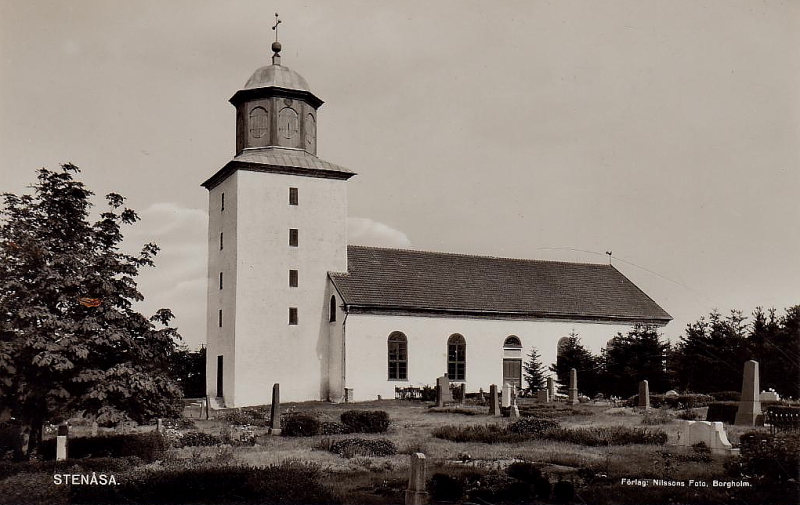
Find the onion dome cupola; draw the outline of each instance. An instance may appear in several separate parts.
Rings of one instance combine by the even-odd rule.
[[[280,64],[281,44],[277,41],[272,44],[273,55],[272,65],[264,66],[256,70],[242,89],[236,92],[230,100],[237,110],[236,151],[237,155],[248,149],[275,147],[306,150],[309,154],[316,155],[316,143],[317,110],[324,102],[312,93],[306,81],[301,75]]]

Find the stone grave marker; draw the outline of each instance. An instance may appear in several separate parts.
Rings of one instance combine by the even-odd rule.
[[[436,390],[436,402],[435,407],[444,407],[445,401],[444,399],[445,397],[443,384],[437,379]]]
[[[735,425],[745,425],[754,426],[762,414],[759,393],[760,389],[759,384],[759,365],[757,361],[752,360],[745,362],[741,397],[735,420]]]
[[[460,384],[459,393],[459,404],[463,405],[465,403],[466,391],[465,387],[465,383]]]
[[[164,430],[163,419],[159,418],[157,420],[156,428],[156,432],[159,434],[163,434]]]
[[[271,414],[269,434],[272,435],[280,435],[281,431],[280,416],[281,416],[280,401],[280,387],[279,383],[275,383],[273,386],[271,410]]]
[[[497,385],[493,384],[490,386],[489,399],[489,415],[497,417],[501,415],[500,410],[498,399]]]
[[[56,461],[62,461],[68,459],[68,440],[69,426],[65,423],[58,426],[57,438],[56,445]]]
[[[509,408],[512,404],[512,387],[507,381],[503,385],[501,399],[502,402],[501,405],[504,408]]]
[[[570,381],[568,393],[568,404],[574,405],[579,403],[578,397],[577,378],[577,371],[574,367],[570,371]]]
[[[437,386],[441,385],[443,394],[442,398],[442,402],[451,402],[453,401],[450,389],[450,382],[448,376],[445,374],[437,379]]]
[[[547,392],[549,401],[554,401],[556,392],[554,382],[552,377],[548,377],[547,380]]]
[[[550,402],[549,393],[547,389],[537,390],[537,401],[541,403],[548,403]]]
[[[647,380],[644,380],[639,382],[639,389],[637,403],[637,407],[643,409],[649,409],[650,407],[649,384]]]
[[[426,505],[428,502],[428,494],[426,488],[427,476],[426,478],[427,467],[426,456],[422,453],[415,453],[410,456],[410,470],[408,487],[405,493],[405,505]]]
[[[91,436],[93,437],[98,436],[99,426],[97,422],[95,421],[93,421],[91,425]]]
[[[682,421],[678,431],[677,446],[682,447],[691,447],[695,444],[699,443],[703,443],[710,448],[712,453],[717,454],[733,455],[738,453],[738,449],[733,449],[727,438],[722,422],[694,421]]]

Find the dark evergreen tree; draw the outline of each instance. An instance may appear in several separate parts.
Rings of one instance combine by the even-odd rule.
[[[528,390],[532,392],[546,388],[546,378],[545,374],[546,370],[544,366],[541,362],[541,357],[536,348],[532,348],[528,356],[528,360],[523,364],[524,374],[524,379],[528,386]]]
[[[644,325],[636,325],[626,334],[618,333],[603,351],[602,392],[607,395],[627,397],[637,394],[639,381],[648,380],[649,387],[651,392],[666,392],[670,387],[666,366],[666,359],[670,344],[662,340],[655,327]]]
[[[123,207],[124,197],[113,193],[107,196],[109,207],[94,224],[88,222],[91,192],[72,176],[80,171],[72,164],[65,164],[59,172],[40,168],[32,195],[5,194],[0,225],[0,411],[7,410],[24,424],[23,437],[27,442],[20,450],[28,456],[41,440],[41,426],[46,421],[80,412],[96,416],[100,423],[111,423],[127,418],[139,421],[158,416],[178,415],[180,391],[169,375],[168,364],[180,336],[169,325],[172,315],[168,309],[162,309],[149,319],[132,309],[133,302],[143,299],[134,280],[140,267],[151,266],[158,249],[154,244],[146,244],[138,256],[124,254],[118,249],[123,237],[119,228],[139,220],[134,211]]]
[[[181,346],[174,354],[170,362],[170,368],[172,376],[181,388],[184,397],[191,398],[200,398],[206,396],[206,350],[205,345],[196,351],[190,351],[186,346]]]
[[[559,341],[557,363],[550,365],[550,371],[554,372],[560,385],[559,391],[566,394],[569,386],[571,368],[575,368],[578,375],[578,388],[580,393],[592,396],[599,392],[599,359],[595,356],[582,345],[578,334],[573,330],[570,334]]]
[[[759,362],[760,380],[761,389],[774,389],[781,395],[796,398],[800,395],[800,329],[800,306],[787,308],[785,316],[779,317],[775,308],[765,312],[761,307],[757,307],[753,314],[752,330],[748,340],[748,349],[752,358]]]

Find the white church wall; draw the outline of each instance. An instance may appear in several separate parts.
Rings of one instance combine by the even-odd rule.
[[[236,325],[236,406],[270,403],[272,383],[280,383],[282,400],[290,401],[327,398],[327,381],[329,325],[327,313],[327,271],[346,271],[346,181],[247,171],[239,171],[238,242],[238,257],[239,281],[237,286]],[[298,188],[299,205],[288,205],[289,187]],[[289,246],[289,228],[299,229],[298,247]],[[289,269],[298,270],[298,287],[289,287]],[[289,307],[298,308],[298,325],[289,325]]]
[[[209,192],[208,276],[207,281],[207,394],[213,397],[220,396],[217,386],[217,372],[218,356],[223,356],[223,395],[226,402],[233,402],[234,396],[235,364],[235,326],[237,255],[237,174],[235,173]],[[223,326],[219,326],[219,312],[221,308],[223,317]],[[220,233],[223,233],[223,248],[220,250]],[[221,271],[223,284],[220,290],[219,275]]]
[[[523,347],[522,354],[524,362],[532,347],[536,347],[546,368],[556,361],[558,340],[573,331],[578,333],[584,346],[596,354],[619,332],[627,332],[631,325],[545,320],[530,321],[459,318],[349,314],[345,325],[346,375],[346,387],[353,389],[354,401],[376,400],[379,395],[383,398],[394,398],[395,387],[434,385],[436,377],[443,375],[447,370],[447,342],[450,335],[457,333],[463,335],[466,341],[466,387],[468,392],[477,392],[481,387],[487,392],[491,383],[501,386],[503,379],[503,343],[510,334],[519,337]],[[387,338],[394,331],[404,332],[408,341],[408,380],[388,380]]]

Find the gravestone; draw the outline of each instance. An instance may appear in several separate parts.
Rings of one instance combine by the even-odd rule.
[[[273,385],[271,412],[270,426],[269,433],[272,435],[280,435],[281,431],[280,416],[281,416],[280,407],[280,387],[278,382]]]
[[[541,403],[548,403],[550,402],[549,393],[547,389],[542,389],[544,390],[539,390],[537,393],[537,401]]]
[[[552,377],[548,377],[547,380],[547,385],[548,401],[555,401],[555,394],[556,392],[554,380],[553,381]]]
[[[665,393],[665,397],[675,397],[679,396],[679,393],[677,391],[673,390],[670,390]]]
[[[762,414],[759,395],[759,365],[757,361],[752,360],[745,362],[741,397],[734,424],[752,426],[756,425],[758,419]]]
[[[579,403],[578,397],[577,380],[577,372],[575,368],[570,369],[570,380],[568,394],[568,403],[574,405]]]
[[[677,435],[677,446],[682,447],[690,447],[701,442],[710,448],[712,453],[716,454],[733,455],[738,453],[738,449],[733,449],[727,438],[722,422],[696,421],[682,421],[679,427]]]
[[[773,402],[779,401],[780,397],[777,392],[773,391],[764,391],[766,392],[761,392],[759,396],[759,400],[762,402],[768,401]]]
[[[58,426],[56,449],[56,461],[62,461],[67,459],[68,455],[68,436],[69,428],[67,424],[62,424]]]
[[[649,409],[650,407],[649,384],[647,380],[644,380],[639,383],[639,390],[637,403],[637,407],[643,409]]]
[[[518,406],[515,402],[510,408],[509,413],[509,417],[512,418],[520,418],[520,414]]]
[[[426,474],[427,470],[426,465],[426,456],[422,453],[415,453],[410,456],[410,468],[408,488],[405,492],[405,499],[404,501],[406,505],[424,505],[428,503],[428,494],[426,488],[427,479]]]
[[[160,418],[157,419],[156,432],[159,434],[163,434],[164,431],[163,420]]]
[[[465,403],[466,391],[465,387],[465,383],[460,384],[459,393],[459,403],[463,405]]]
[[[91,425],[91,436],[94,437],[98,435],[99,427],[98,423],[95,421],[93,421]]]
[[[442,402],[451,402],[453,401],[450,389],[450,382],[448,377],[446,374],[441,377],[437,378],[437,386],[441,385],[442,387],[443,394],[442,398]]]
[[[507,381],[503,385],[501,400],[502,401],[501,406],[504,408],[509,408],[512,404],[512,387]]]
[[[435,407],[444,407],[445,403],[445,396],[443,384],[437,379],[436,390],[436,402]]]
[[[493,384],[490,386],[489,399],[489,415],[497,417],[501,415],[498,399],[497,385]]]

